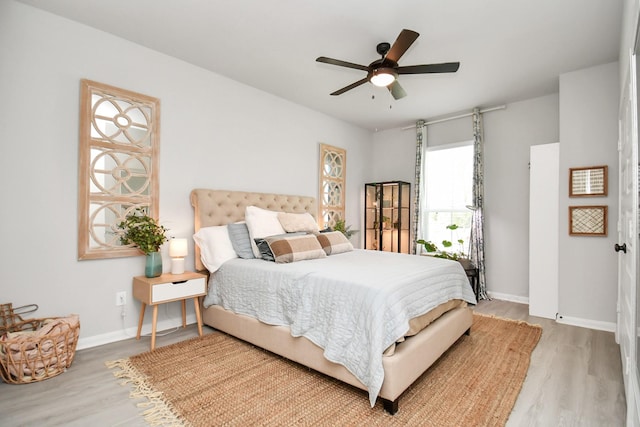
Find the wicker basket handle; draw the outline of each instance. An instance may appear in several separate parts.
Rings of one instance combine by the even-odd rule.
[[[29,313],[35,312],[40,307],[36,304],[28,304],[30,305],[26,305],[18,307],[13,308],[13,312],[14,314],[23,315]]]

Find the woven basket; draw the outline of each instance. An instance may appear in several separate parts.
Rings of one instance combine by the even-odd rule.
[[[41,319],[29,319],[13,324],[12,330],[0,336],[0,374],[5,382],[13,384],[22,384],[41,381],[58,375],[70,367],[74,357],[80,329],[80,323],[77,314],[72,316]]]

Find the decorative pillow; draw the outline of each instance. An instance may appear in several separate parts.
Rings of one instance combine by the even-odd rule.
[[[268,243],[265,238],[259,238],[255,239],[256,246],[260,252],[260,258],[264,260],[275,262],[274,256]],[[305,232],[295,232],[293,233],[285,233],[280,235],[268,236],[269,238],[274,239],[281,239],[290,238],[296,236],[305,236],[309,234]]]
[[[203,227],[192,237],[200,249],[201,257],[202,262],[209,272],[213,273],[219,269],[222,264],[230,259],[238,258],[229,236],[228,226],[221,226]]]
[[[315,235],[321,246],[323,248],[327,255],[337,254],[354,250],[353,249],[353,246],[342,232],[338,231],[333,231],[329,232],[319,233]]]
[[[262,209],[255,206],[247,206],[245,212],[245,221],[250,235],[253,253],[256,258],[262,257],[255,243],[255,238],[263,238],[269,236],[285,234],[286,233],[278,219],[278,212]]]
[[[268,243],[266,242],[265,238],[256,238],[255,241],[257,247],[260,252],[261,256],[260,258],[266,261],[268,261],[275,262],[275,260],[272,252],[270,248]]]
[[[255,258],[252,248],[250,235],[246,223],[242,222],[238,223],[228,224],[228,232],[233,247],[238,257],[245,259],[251,259]]]
[[[292,213],[278,212],[278,218],[283,228],[287,233],[304,231],[305,232],[318,232],[319,228],[316,221],[310,213]]]
[[[273,261],[277,263],[288,263],[297,261],[321,258],[327,257],[315,235],[307,234],[297,235],[271,236],[260,239],[256,239],[257,246],[261,248],[263,254],[262,258],[268,261]]]

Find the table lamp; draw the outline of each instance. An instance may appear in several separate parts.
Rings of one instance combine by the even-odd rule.
[[[169,245],[169,254],[172,260],[171,265],[171,274],[180,274],[184,273],[184,258],[188,253],[188,246],[186,238],[175,238],[170,240]]]

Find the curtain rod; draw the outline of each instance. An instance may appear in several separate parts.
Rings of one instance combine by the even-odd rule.
[[[448,121],[466,117],[473,115],[473,112],[463,114],[449,117],[431,121],[425,122],[425,125],[430,125]],[[493,107],[480,110],[479,113],[484,113],[507,108],[505,104],[500,106]],[[412,126],[403,127],[402,130],[415,129],[416,125],[410,125]]]

